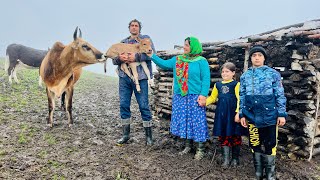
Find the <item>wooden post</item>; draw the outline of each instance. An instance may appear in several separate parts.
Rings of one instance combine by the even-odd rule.
[[[316,121],[313,129],[313,135],[311,141],[311,147],[310,149],[308,161],[311,161],[313,154],[314,144],[315,134],[316,128],[319,122],[318,115],[319,109],[320,93],[320,77],[319,79],[320,74],[318,71],[317,76],[317,99],[316,104],[315,121]]]

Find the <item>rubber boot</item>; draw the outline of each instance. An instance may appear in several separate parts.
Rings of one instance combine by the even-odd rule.
[[[185,142],[185,147],[180,153],[179,151],[179,155],[183,155],[187,154],[191,151],[192,145],[192,140],[190,139],[186,139]]]
[[[200,142],[199,141],[198,146],[196,153],[194,157],[195,160],[199,160],[203,159],[204,155],[205,143],[204,142]]]
[[[240,146],[233,146],[232,149],[232,157],[230,165],[233,167],[239,166],[239,160],[240,150]]]
[[[131,138],[129,137],[130,131],[130,124],[127,124],[122,126],[123,128],[123,134],[122,138],[117,141],[117,144],[120,145],[127,143],[127,141]]]
[[[258,180],[262,180],[263,178],[263,154],[258,152],[254,152],[253,156],[254,162],[255,171],[256,179]]]
[[[146,139],[146,145],[150,146],[153,145],[152,132],[152,128],[150,127],[144,127]]]
[[[223,160],[222,165],[221,163],[222,168],[228,168],[230,164],[230,147],[228,146],[222,146],[222,150]]]
[[[275,172],[275,156],[273,155],[264,155],[265,171],[267,180],[274,180],[276,179]]]

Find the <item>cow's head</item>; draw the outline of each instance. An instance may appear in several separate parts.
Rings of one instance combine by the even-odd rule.
[[[153,52],[152,45],[152,43],[150,39],[148,38],[144,38],[146,39],[139,39],[139,45],[138,43],[140,53],[145,53],[149,56],[151,56]]]
[[[72,43],[72,47],[74,50],[74,57],[76,61],[79,61],[79,63],[88,64],[93,64],[99,62],[105,61],[106,60],[103,54],[93,46],[89,43],[82,39],[82,33],[79,27],[79,37],[77,36],[78,30],[78,26],[75,30],[74,34],[73,36],[74,40]]]

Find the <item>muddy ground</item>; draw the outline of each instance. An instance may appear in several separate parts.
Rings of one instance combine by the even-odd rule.
[[[0,179],[109,179],[196,179],[252,179],[254,172],[252,162],[252,158],[247,145],[243,145],[241,151],[241,167],[234,169],[221,170],[217,161],[220,157],[218,150],[215,155],[213,145],[207,142],[207,155],[201,162],[193,159],[194,152],[184,156],[179,156],[178,152],[183,148],[181,140],[171,137],[166,128],[160,127],[159,122],[155,118],[154,138],[156,143],[151,147],[146,147],[144,143],[144,134],[137,104],[134,99],[132,103],[133,118],[132,137],[128,144],[118,147],[115,142],[121,135],[119,112],[118,83],[116,78],[107,78],[106,76],[85,72],[76,87],[74,94],[73,115],[75,123],[73,127],[69,129],[65,113],[57,108],[54,115],[54,127],[49,129],[46,125],[47,111],[47,101],[44,88],[38,88],[37,70],[23,70],[18,73],[20,84],[9,85],[1,63],[0,64],[0,166]],[[288,159],[284,153],[279,152],[277,156],[277,179],[320,179],[320,157],[316,157],[310,162],[304,160],[294,161]]]

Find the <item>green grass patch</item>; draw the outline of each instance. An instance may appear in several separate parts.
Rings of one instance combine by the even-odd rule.
[[[0,157],[2,157],[8,154],[9,153],[5,150],[0,150]]]
[[[53,135],[49,134],[45,134],[44,136],[44,140],[50,145],[52,145],[56,144],[56,139]]]
[[[62,175],[54,174],[56,175],[53,175],[52,179],[55,180],[65,180],[66,178]]]
[[[43,150],[39,152],[38,155],[41,159],[42,159],[46,158],[48,154],[46,150]]]

